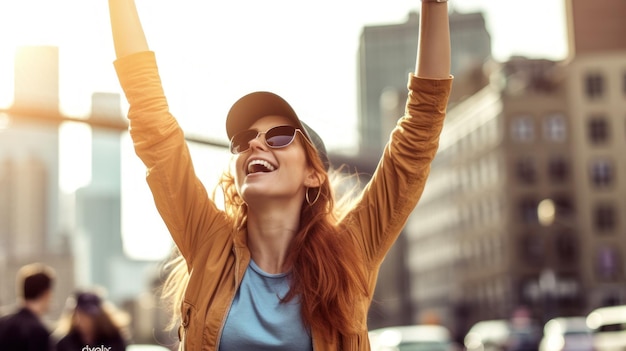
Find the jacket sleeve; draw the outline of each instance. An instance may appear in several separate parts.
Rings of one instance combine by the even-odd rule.
[[[399,235],[422,193],[430,170],[430,165],[436,153],[446,111],[447,104],[453,78],[440,80],[419,78],[411,74],[408,83],[409,93],[404,115],[398,122],[391,134],[390,140],[384,149],[382,157],[371,179],[365,187],[353,210],[343,220],[364,252],[369,265],[378,266]]]
[[[154,53],[149,50],[127,56],[114,61],[119,80],[130,106],[128,116],[130,123],[130,132],[134,145],[135,151],[147,168],[147,180],[157,208],[175,243],[187,261],[188,267],[192,265],[195,249],[207,243],[211,233],[218,233],[219,227],[229,225],[223,212],[219,210],[209,198],[205,188],[195,173],[190,153],[181,128],[170,112],[163,90]]]

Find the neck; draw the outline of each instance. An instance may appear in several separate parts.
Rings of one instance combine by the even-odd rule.
[[[46,307],[42,300],[28,300],[23,303],[23,306],[39,317],[43,316],[46,312]]]
[[[285,272],[290,268],[286,266],[286,261],[289,245],[299,229],[300,206],[271,206],[267,204],[261,208],[248,211],[247,225],[248,235],[248,244],[252,258],[259,267],[264,271],[272,274]]]

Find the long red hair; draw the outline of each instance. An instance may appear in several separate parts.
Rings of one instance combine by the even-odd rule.
[[[353,193],[358,189],[358,183],[353,183],[341,193],[341,197],[336,201],[334,188],[358,177],[342,175],[341,169],[327,172],[314,147],[300,137],[310,166],[314,168],[322,181],[319,188],[309,189],[309,200],[320,197],[310,205],[304,197],[300,218],[301,227],[291,243],[287,259],[291,269],[291,285],[289,293],[283,298],[283,303],[298,297],[301,304],[301,316],[306,326],[321,332],[324,337],[331,338],[337,334],[346,336],[354,334],[360,331],[362,321],[355,318],[353,305],[356,300],[368,297],[368,286],[363,259],[353,238],[339,224],[340,219],[352,205],[351,201]],[[170,299],[174,313],[171,326],[173,327],[179,322],[180,306],[189,277],[184,259],[177,252],[167,265],[168,276],[164,284],[163,296]],[[235,228],[245,225],[247,217],[247,206],[237,191],[233,175],[230,171],[225,171],[220,180],[218,186],[223,192],[225,213],[234,219]],[[213,198],[217,198],[214,191]]]

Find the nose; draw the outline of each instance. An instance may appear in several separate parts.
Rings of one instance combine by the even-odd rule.
[[[265,141],[260,138],[262,138],[266,137],[263,135],[266,133],[259,133],[255,138],[249,141],[249,146],[251,149],[254,148],[259,149],[266,150],[267,145],[266,145]]]

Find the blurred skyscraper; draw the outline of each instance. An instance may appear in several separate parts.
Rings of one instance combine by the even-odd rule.
[[[120,139],[127,126],[120,109],[120,98],[118,94],[99,93],[93,94],[92,111],[88,119],[91,145],[77,145],[73,146],[91,150],[91,163],[81,165],[91,167],[89,184],[69,193],[60,190],[60,126],[68,120],[81,122],[80,118],[64,116],[59,112],[58,94],[59,88],[58,47],[23,47],[18,50],[15,62],[15,95],[13,105],[0,114],[7,122],[0,131],[0,241],[0,273],[4,280],[0,287],[0,307],[13,304],[15,300],[14,274],[21,265],[35,261],[47,263],[57,270],[59,283],[54,296],[55,300],[50,317],[57,318],[70,292],[75,288],[99,286],[107,290],[109,299],[117,303],[133,299],[151,287],[157,263],[130,260],[123,254],[121,234],[121,182]]]
[[[359,52],[358,96],[359,112],[359,133],[360,137],[359,148],[361,154],[377,159],[381,152],[397,119],[403,115],[407,92],[408,73],[415,71],[419,28],[419,14],[410,13],[405,23],[366,27],[362,30]],[[482,13],[471,13],[465,14],[453,12],[450,16],[450,27],[452,47],[452,73],[456,79],[451,102],[474,93],[486,84],[483,73],[483,66],[491,56],[491,41]]]
[[[116,129],[92,128],[91,139],[91,182],[76,191],[74,204],[76,216],[75,256],[81,264],[77,269],[78,284],[107,287],[109,298],[118,302],[131,300],[144,291],[151,284],[156,263],[131,260],[125,254],[123,250],[121,231],[121,142],[122,132]],[[121,103],[119,94],[109,93],[95,93],[92,97],[92,110],[89,120],[93,119],[113,125],[125,123],[125,118],[121,111]]]
[[[20,266],[36,261],[41,261],[53,266],[59,275],[56,296],[65,296],[73,284],[73,262],[59,217],[60,198],[59,185],[59,142],[58,125],[54,122],[58,112],[58,49],[54,47],[19,48],[15,62],[15,94],[11,114],[1,113],[8,122],[0,132],[0,270],[3,282],[0,286],[0,305],[6,306],[15,303],[15,273]],[[64,298],[60,298],[53,306],[53,314],[60,311]],[[34,123],[31,118],[35,114],[41,116],[47,123]]]

